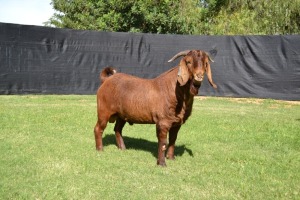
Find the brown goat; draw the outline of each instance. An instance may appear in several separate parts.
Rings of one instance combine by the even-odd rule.
[[[210,84],[215,88],[217,87],[212,80],[210,65],[209,61],[213,61],[206,52],[199,50],[188,50],[177,54],[168,62],[170,62],[181,56],[185,56],[181,60],[179,66],[173,68],[153,79],[144,79],[121,73],[115,73],[114,68],[106,68],[101,72],[100,77],[102,84],[99,88],[97,94],[97,102],[98,120],[94,129],[96,145],[96,150],[103,150],[102,135],[108,121],[112,123],[116,121],[114,129],[118,148],[125,149],[125,145],[122,136],[122,130],[126,122],[130,124],[136,123],[141,124],[156,124],[156,132],[158,140],[158,154],[157,165],[166,166],[165,159],[165,152],[167,148],[167,135],[169,131],[169,142],[167,156],[168,159],[174,159],[174,150],[178,132],[181,126],[188,118],[191,114],[194,96],[198,94],[199,89],[205,73],[206,73]]]

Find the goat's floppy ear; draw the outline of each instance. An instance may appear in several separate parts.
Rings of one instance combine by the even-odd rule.
[[[207,66],[206,72],[208,79],[208,80],[211,86],[216,89],[217,87],[217,85],[213,82],[212,78],[212,74],[210,64],[208,61]]]
[[[187,66],[185,62],[185,61],[184,57],[180,62],[179,68],[178,70],[177,81],[179,82],[180,86],[182,86],[186,84],[189,79],[189,72]]]
[[[211,86],[216,89],[217,87],[217,85],[213,82],[212,78],[212,74],[210,64],[208,61],[207,66],[206,72],[208,79],[208,80]],[[207,55],[210,62],[214,62],[213,58],[217,55],[217,50],[215,47],[214,49],[209,51],[210,52],[206,52]]]

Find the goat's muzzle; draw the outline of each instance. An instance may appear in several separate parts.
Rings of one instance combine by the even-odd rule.
[[[196,75],[198,74],[195,74],[194,77],[193,81],[195,85],[201,85],[201,83],[203,80],[204,76],[200,74]]]

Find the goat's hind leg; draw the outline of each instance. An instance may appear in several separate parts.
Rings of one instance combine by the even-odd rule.
[[[106,128],[107,122],[107,120],[98,120],[95,126],[94,131],[96,146],[96,150],[101,151],[103,150],[102,136],[105,128]]]
[[[122,119],[119,116],[116,121],[115,127],[114,128],[116,139],[117,145],[119,149],[124,150],[126,149],[123,139],[122,134],[122,130],[126,122],[126,121]]]

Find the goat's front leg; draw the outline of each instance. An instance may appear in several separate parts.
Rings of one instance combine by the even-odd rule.
[[[157,133],[158,143],[158,154],[157,165],[164,166],[166,166],[165,159],[165,152],[167,148],[167,139],[168,127],[160,125],[157,125],[156,129]]]
[[[174,152],[175,148],[175,144],[177,137],[178,132],[181,126],[175,126],[177,127],[172,127],[169,132],[169,145],[167,154],[167,158],[171,160],[174,160],[175,159]]]

